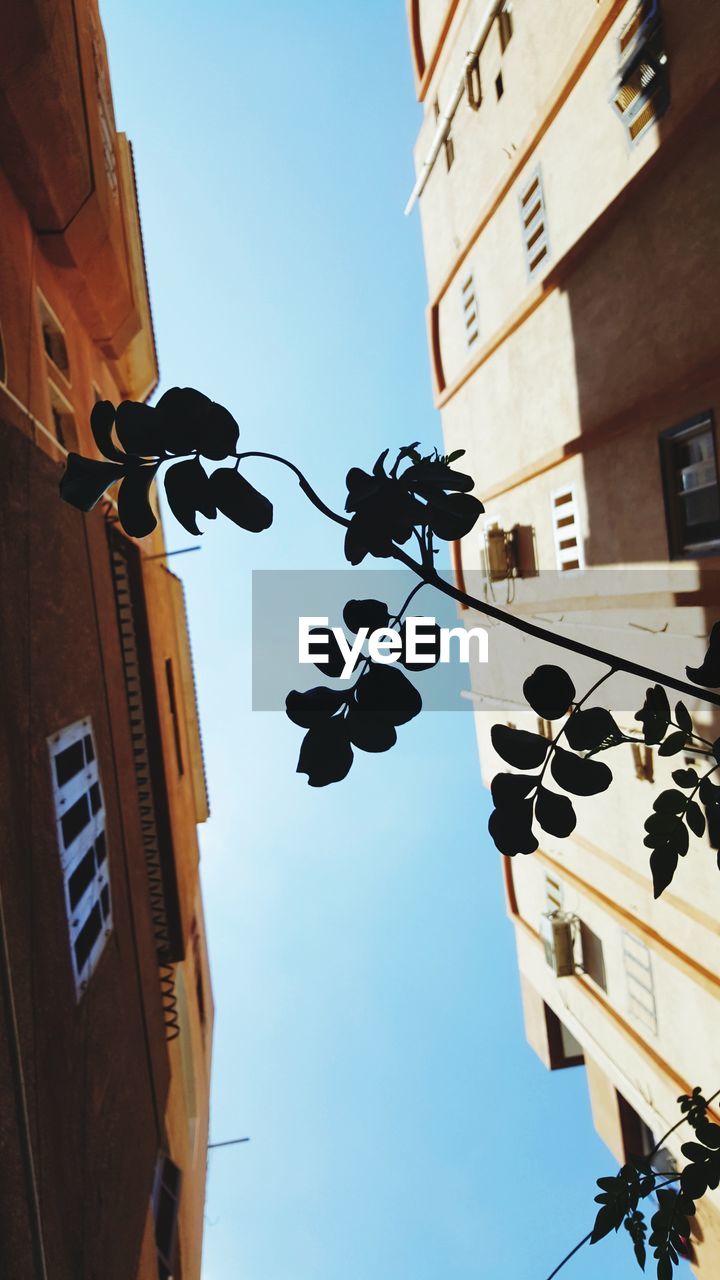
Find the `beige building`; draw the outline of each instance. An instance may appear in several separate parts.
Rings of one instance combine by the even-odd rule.
[[[685,663],[700,656],[720,598],[715,588],[720,541],[716,421],[720,400],[720,82],[720,9],[701,0],[505,0],[407,0],[418,96],[426,108],[415,151],[417,181],[407,208],[420,204],[429,289],[428,332],[434,391],[448,449],[464,448],[487,516],[455,550],[455,571],[467,590],[566,634],[682,677]],[[535,855],[504,860],[507,907],[515,929],[527,1038],[549,1069],[585,1064],[596,1128],[618,1160],[652,1145],[678,1119],[677,1096],[700,1083],[707,1095],[720,1087],[720,1044],[714,1035],[720,994],[717,831],[695,840],[663,897],[654,900],[642,825],[657,794],[683,759],[625,745],[606,757],[616,777],[608,795],[578,802],[579,824],[568,841],[544,837]],[[499,720],[538,729],[522,697],[522,681],[539,662],[564,661],[551,649],[491,629],[491,665],[471,672],[484,780],[506,767],[491,749],[490,726]],[[720,1216],[707,1197],[694,1227],[693,1259],[701,1275],[720,1275]],[[558,977],[541,935],[555,910],[569,918],[573,949],[569,975]],[[629,731],[644,694],[644,684],[620,681],[597,694]],[[566,663],[582,693],[603,670],[574,659]],[[718,736],[707,707],[689,705],[707,738]],[[683,1129],[668,1142],[670,1160],[691,1134]]]

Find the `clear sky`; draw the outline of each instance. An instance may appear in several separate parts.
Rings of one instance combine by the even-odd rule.
[[[252,568],[343,568],[341,533],[308,507],[293,480],[260,462],[252,476],[276,502],[275,526],[259,538],[218,522],[205,534],[203,551],[172,562],[186,582],[212,810],[202,837],[203,879],[216,1008],[211,1128],[214,1141],[250,1134],[251,1144],[211,1153],[202,1280],[541,1280],[592,1224],[595,1177],[614,1171],[613,1160],[593,1132],[583,1069],[547,1074],[524,1040],[512,930],[504,914],[499,857],[490,846],[471,715],[428,712],[400,731],[401,743],[386,756],[361,756],[347,781],[333,788],[312,791],[294,770],[301,733],[280,714],[251,712],[250,586]],[[298,461],[330,504],[342,508],[347,466],[370,464],[387,445],[442,443],[431,397],[424,319],[426,292],[418,217],[403,219],[403,208],[413,182],[411,148],[419,122],[402,1],[278,0],[102,0],[119,128],[133,140],[162,383],[195,385],[229,406],[241,423],[243,446],[284,452]],[[578,1255],[563,1274],[588,1280],[638,1275],[627,1239],[613,1239]],[[176,548],[195,542],[168,518],[168,539]]]

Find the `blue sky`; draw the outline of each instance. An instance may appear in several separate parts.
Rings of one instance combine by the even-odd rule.
[[[429,712],[401,730],[399,747],[383,757],[361,756],[345,783],[315,792],[294,770],[301,733],[280,714],[251,711],[250,595],[252,569],[343,569],[341,534],[306,505],[293,479],[258,461],[251,476],[277,504],[274,528],[259,538],[216,522],[201,552],[173,561],[186,582],[212,808],[202,839],[204,888],[216,1007],[212,1137],[217,1141],[250,1134],[251,1144],[211,1154],[203,1280],[475,1280],[479,1277],[542,1280],[592,1222],[594,1178],[613,1169],[613,1160],[593,1133],[583,1070],[548,1074],[524,1042],[512,930],[504,915],[499,859],[489,844],[471,715]],[[342,508],[346,468],[370,464],[383,448],[417,439],[440,445],[439,420],[432,407],[424,318],[426,293],[419,224],[402,213],[413,180],[411,148],[418,124],[402,0],[364,0],[364,4],[162,0],[102,0],[118,124],[134,145],[163,387],[193,383],[230,407],[241,424],[243,446],[287,453],[333,506]],[[626,1240],[613,1240],[577,1256],[564,1274],[588,1279],[637,1275]],[[193,541],[168,519],[169,543],[184,547]]]

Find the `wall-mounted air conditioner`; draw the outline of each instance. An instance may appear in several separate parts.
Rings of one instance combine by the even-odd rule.
[[[495,521],[487,523],[481,536],[480,557],[482,571],[490,582],[499,582],[514,578],[524,578],[538,575],[534,529],[530,526],[514,525],[510,530],[506,530]]]
[[[574,948],[574,938],[576,922],[575,917],[559,911],[544,913],[541,917],[539,931],[544,947],[546,961],[557,977],[573,976],[576,971]]]

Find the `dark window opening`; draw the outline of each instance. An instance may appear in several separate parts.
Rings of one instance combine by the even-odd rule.
[[[176,756],[178,772],[181,777],[184,773],[184,766],[180,733],[180,728],[174,681],[174,676],[172,660],[168,658],[165,662],[166,681],[173,728],[173,732]]]
[[[602,943],[600,939],[585,923],[581,921],[580,928],[582,951],[582,960],[583,970],[603,991],[607,992],[607,984]]]
[[[88,959],[95,943],[101,932],[102,926],[102,918],[100,906],[97,902],[78,935],[75,945],[75,951],[78,973],[80,974]]]
[[[59,398],[51,385],[50,391],[51,399],[51,411],[54,433],[60,445],[67,451],[77,450],[78,440],[75,419],[73,414]]]
[[[206,1023],[206,1010],[204,988],[202,973],[202,960],[199,935],[196,922],[197,921],[193,920],[192,927],[192,937],[193,957],[195,969],[196,989],[196,997],[201,1025],[204,1027]]]
[[[106,841],[104,832],[98,836],[95,842],[95,851],[97,866],[100,867],[105,860],[107,855]]]
[[[98,783],[94,783],[91,787],[90,792],[90,802],[93,815],[94,815],[99,811],[102,806],[102,802],[100,788]]]
[[[717,552],[720,542],[720,491],[713,415],[709,413],[660,435],[660,445],[670,558],[689,557]]]
[[[548,1047],[551,1070],[564,1069],[584,1064],[584,1057],[582,1047],[572,1034],[549,1006],[545,1003],[544,1007],[548,1041]]]
[[[177,1223],[181,1177],[179,1169],[167,1155],[160,1155],[156,1169],[153,1193],[153,1204],[159,1280],[168,1280],[172,1275],[176,1260],[177,1248]]]
[[[56,775],[58,786],[63,786],[75,776],[83,767],[84,759],[82,743],[78,741],[58,753],[54,758]]]
[[[43,344],[47,355],[58,370],[67,378],[69,377],[69,359],[63,330],[48,306],[41,297],[39,301]]]
[[[92,846],[69,878],[68,887],[71,909],[75,909],[87,888],[93,880],[95,872],[94,852]]]
[[[74,840],[86,827],[91,817],[87,794],[83,794],[61,818],[61,823],[64,845],[67,850]]]

